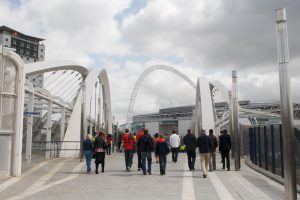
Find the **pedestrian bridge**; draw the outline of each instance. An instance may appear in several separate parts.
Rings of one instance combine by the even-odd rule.
[[[0,192],[3,198],[17,199],[24,195],[34,199],[51,187],[54,194],[61,192],[56,186],[72,180],[82,181],[87,183],[93,179],[82,174],[83,165],[73,158],[82,158],[81,143],[85,133],[91,133],[96,130],[103,130],[108,133],[112,133],[112,118],[109,81],[105,69],[89,69],[71,62],[61,61],[50,61],[25,64],[18,55],[6,48],[2,48],[0,63],[0,144],[1,150],[0,177],[22,176],[18,178],[1,178]],[[280,126],[257,126],[253,128],[255,121],[240,122],[239,130],[240,138],[238,139],[242,161],[242,167],[240,171],[230,172],[217,171],[210,174],[209,182],[204,182],[199,176],[200,171],[190,172],[186,170],[185,159],[185,153],[181,155],[181,164],[174,166],[170,163],[170,172],[166,178],[151,176],[150,181],[154,187],[148,190],[154,192],[155,198],[151,196],[147,199],[159,199],[153,188],[165,194],[167,198],[180,199],[196,199],[201,198],[228,199],[282,199],[284,191],[282,186],[276,183],[284,181],[282,132]],[[218,117],[212,105],[221,95],[229,104],[229,94],[219,82],[209,82],[203,78],[197,86],[186,77],[184,77],[196,90],[196,108],[193,119],[193,128],[196,133],[201,127],[214,127],[216,131],[225,127],[229,128],[231,116],[228,110]],[[123,159],[121,154],[116,153],[108,159],[108,174],[102,175],[107,185],[106,189],[110,191],[135,191],[135,187],[139,188],[139,184],[145,185],[147,179],[140,177],[138,172],[131,174],[124,173],[120,167]],[[41,189],[37,189],[38,182],[26,188],[21,189],[20,194],[12,194],[10,186],[22,187],[20,184],[38,174],[50,183],[42,182]],[[247,118],[260,115],[277,118],[278,114],[262,112],[239,108],[240,116]],[[145,71],[144,76],[154,70],[168,70],[180,76],[184,76],[174,69],[166,66],[154,66]],[[43,76],[44,82],[33,85],[25,76]],[[131,199],[139,199],[146,196],[134,192],[135,196],[127,193],[125,196]],[[299,145],[297,145],[296,158],[297,170],[300,166],[299,151]],[[277,181],[275,182],[257,174],[252,168]],[[206,113],[211,113],[210,119],[207,123],[201,117]],[[295,127],[296,143],[299,143],[299,128]],[[263,191],[262,183],[267,184],[271,191]],[[129,106],[129,116],[133,111],[134,99]],[[43,166],[47,166],[50,171],[42,170]],[[133,92],[132,98],[136,96],[137,88]],[[61,178],[52,175],[64,174]],[[112,199],[117,197],[108,195],[106,197]],[[68,171],[67,166],[71,166],[72,171]],[[298,172],[297,179],[299,184],[300,177]],[[173,191],[177,195],[172,195],[169,191]],[[49,199],[53,197],[47,192]],[[73,187],[78,186],[72,181]],[[157,184],[157,179],[162,185]],[[71,173],[75,176],[67,176]],[[201,89],[199,84],[202,80]],[[132,183],[127,186],[128,181]],[[179,183],[180,187],[174,183]],[[38,179],[37,175],[34,179]]]

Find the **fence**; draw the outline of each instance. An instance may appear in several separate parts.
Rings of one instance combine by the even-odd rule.
[[[254,164],[262,170],[265,170],[273,174],[284,178],[284,157],[283,150],[284,152],[283,142],[283,138],[282,125],[271,125],[269,126],[264,126],[252,127],[248,129],[248,135],[245,135],[244,139],[248,141],[248,145],[245,150],[246,154],[252,163]],[[300,149],[299,145],[300,137],[300,130],[297,128],[294,129],[295,137],[294,143],[295,147],[296,170],[297,176],[297,184],[300,185]]]

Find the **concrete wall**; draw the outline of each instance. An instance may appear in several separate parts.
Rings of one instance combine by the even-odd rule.
[[[145,128],[149,130],[149,134],[154,135],[155,133],[159,133],[159,122],[146,122],[145,124]]]
[[[187,133],[187,129],[191,128],[191,120],[179,120],[178,123],[178,134],[181,138],[182,137]]]

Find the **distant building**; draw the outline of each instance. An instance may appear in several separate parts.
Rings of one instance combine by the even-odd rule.
[[[13,48],[18,55],[22,58],[25,63],[29,63],[33,62],[44,61],[45,59],[45,47],[43,43],[40,42],[44,41],[44,39],[27,35],[15,30],[5,26],[0,26],[0,44],[4,47]],[[37,75],[33,76],[27,77],[32,83],[34,87],[43,87],[43,75]]]

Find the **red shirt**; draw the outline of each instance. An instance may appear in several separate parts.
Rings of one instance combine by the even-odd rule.
[[[142,137],[144,134],[144,132],[142,131],[136,134],[136,141],[138,141],[140,137]]]
[[[135,144],[133,136],[130,137],[132,138],[129,138],[130,134],[128,133],[126,133],[122,136],[123,146],[125,150],[133,150],[135,148]]]
[[[112,144],[112,139],[114,139],[110,136],[109,136],[105,139],[107,140],[107,144],[110,144],[108,145]]]

